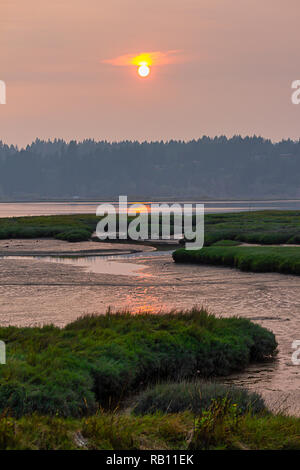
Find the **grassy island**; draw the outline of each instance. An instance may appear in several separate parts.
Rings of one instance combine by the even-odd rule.
[[[99,406],[105,406],[109,403],[115,403],[151,383],[168,380],[178,381],[188,378],[221,376],[242,370],[252,362],[265,360],[275,355],[277,345],[273,333],[246,319],[238,318],[217,318],[204,310],[195,310],[166,314],[148,314],[132,315],[125,313],[83,317],[61,329],[53,326],[46,326],[39,328],[24,328],[10,327],[0,328],[0,337],[7,345],[7,364],[0,368],[0,411],[9,410],[16,417],[35,412],[45,414],[77,417],[95,412]]]

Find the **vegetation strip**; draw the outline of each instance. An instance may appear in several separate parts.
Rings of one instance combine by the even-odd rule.
[[[205,214],[205,245],[209,246],[217,242],[221,241],[228,245],[232,242],[258,243],[263,245],[278,244],[300,244],[300,211],[284,211],[268,210],[263,211],[217,214]],[[78,214],[74,215],[62,215],[0,218],[0,239],[17,238],[33,238],[52,237],[73,242],[89,240],[94,232],[101,217],[90,214]],[[174,224],[174,217],[171,216],[170,222],[171,228]],[[163,225],[163,219],[160,215],[159,226]],[[128,217],[129,224],[133,217]],[[194,216],[193,223],[197,221]]]
[[[262,211],[217,214],[205,214],[205,246],[209,246],[221,241],[221,245],[225,245],[229,246],[230,242],[237,242],[252,243],[264,245],[293,244],[300,244],[300,211],[295,211],[266,210]]]
[[[218,265],[238,268],[243,271],[262,272],[276,272],[286,274],[300,275],[300,249],[296,247],[242,247],[212,246],[214,247],[205,247],[200,250],[186,250],[182,248],[175,251],[172,256],[175,262],[180,263],[192,263],[199,264]]]
[[[300,450],[300,419],[286,416],[269,414],[255,415],[248,413],[244,415],[239,415],[234,404],[229,405],[225,401],[214,404],[208,412],[198,417],[190,412],[136,416],[119,413],[105,413],[101,412],[96,415],[78,420],[67,418],[34,415],[22,417],[18,420],[14,418],[3,416],[0,421],[0,450],[70,450],[74,449],[87,450],[187,450],[218,449],[229,450],[233,449],[244,450]]]

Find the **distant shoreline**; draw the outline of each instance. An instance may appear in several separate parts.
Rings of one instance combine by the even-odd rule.
[[[245,198],[209,198],[201,197],[197,198],[193,197],[188,198],[172,197],[161,197],[157,198],[153,197],[146,197],[136,196],[130,197],[128,197],[128,202],[134,202],[136,201],[149,203],[152,202],[184,202],[215,203],[255,203],[263,202],[261,203],[272,202],[300,202],[300,198],[285,198],[281,197],[275,198],[270,197],[268,198],[249,199]],[[102,198],[74,199],[63,198],[61,199],[29,199],[24,200],[20,199],[12,200],[0,200],[0,204],[33,204],[46,203],[44,204],[63,203],[77,204],[84,203],[94,203],[103,202],[118,203],[117,197],[107,198],[100,197]]]

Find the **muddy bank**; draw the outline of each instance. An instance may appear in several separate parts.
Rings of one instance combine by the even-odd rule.
[[[111,243],[95,241],[89,241],[70,243],[66,241],[58,240],[52,238],[46,239],[20,239],[0,240],[0,256],[21,256],[32,255],[36,256],[51,255],[103,255],[122,254],[154,251],[155,247],[148,245],[144,245],[140,243],[135,244],[131,243],[124,244],[122,243]]]

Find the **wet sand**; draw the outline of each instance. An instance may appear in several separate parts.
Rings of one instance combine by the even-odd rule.
[[[130,243],[115,243],[92,241],[88,241],[72,243],[52,238],[46,238],[42,239],[18,239],[0,240],[0,256],[12,256],[14,255],[19,256],[34,255],[38,256],[49,255],[93,255],[91,254],[100,255],[119,254],[156,251],[154,250],[156,249],[149,245],[136,244]]]
[[[119,309],[127,308],[136,313],[150,310],[156,312],[172,309],[186,309],[196,305],[204,305],[210,312],[226,317],[234,315],[248,318],[273,331],[279,344],[279,354],[276,362],[251,367],[242,374],[229,377],[224,381],[245,386],[262,394],[271,408],[276,410],[280,408],[287,412],[300,416],[300,367],[292,364],[292,342],[300,338],[300,277],[270,273],[245,273],[230,268],[175,264],[169,254],[143,253],[139,255],[115,258],[117,262],[131,263],[143,265],[137,276],[88,273],[84,268],[47,262],[42,259],[30,260],[0,259],[0,324],[6,326],[10,324],[28,326],[50,323],[62,326],[84,314],[103,314],[109,306]],[[122,244],[123,250],[129,247]],[[5,252],[11,255],[13,251]]]

